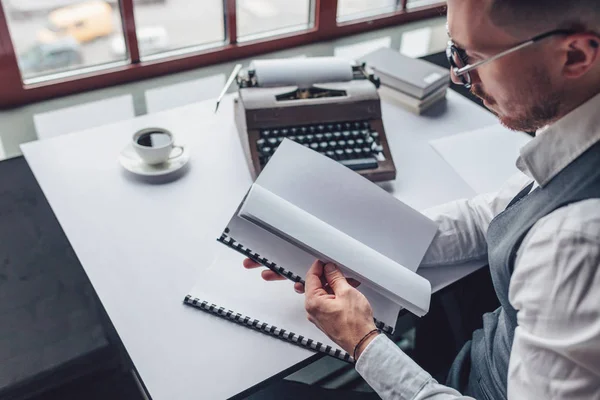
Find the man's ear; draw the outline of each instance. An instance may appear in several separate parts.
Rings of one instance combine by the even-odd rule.
[[[567,38],[567,55],[563,70],[563,74],[566,78],[575,79],[585,75],[594,65],[600,57],[600,39],[592,34],[583,33],[571,35]]]

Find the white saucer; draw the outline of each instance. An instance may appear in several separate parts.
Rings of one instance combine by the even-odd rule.
[[[133,148],[132,144],[128,144],[120,153],[119,160],[122,166],[128,171],[137,175],[146,176],[162,176],[170,174],[179,170],[185,166],[190,161],[190,151],[188,146],[182,146],[183,152],[178,156],[162,164],[154,165],[148,165],[140,158]]]

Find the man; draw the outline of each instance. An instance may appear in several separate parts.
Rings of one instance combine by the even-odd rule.
[[[522,173],[512,178],[497,194],[481,196],[469,201],[460,201],[428,210],[427,215],[439,223],[439,231],[423,262],[423,266],[458,264],[469,260],[487,257],[495,290],[502,307],[484,316],[483,329],[476,331],[455,360],[448,377],[448,386],[440,385],[382,334],[370,333],[374,328],[370,305],[359,291],[350,286],[336,267],[315,262],[306,278],[306,307],[309,319],[347,351],[357,355],[356,369],[383,399],[457,399],[469,396],[481,399],[600,399],[600,35],[600,4],[595,0],[448,0],[448,29],[452,39],[448,49],[454,82],[467,85],[506,126],[516,130],[537,131],[536,138],[522,149],[517,165]],[[274,280],[281,278],[271,271],[263,271],[263,279]],[[326,291],[321,282],[323,274],[331,290]],[[245,267],[256,266],[247,260]],[[304,289],[296,283],[297,292]]]

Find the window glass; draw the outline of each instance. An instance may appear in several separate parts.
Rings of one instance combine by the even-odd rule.
[[[408,0],[407,5],[407,10],[413,9],[414,8],[432,5],[439,4],[444,4],[445,2],[446,1],[434,0]]]
[[[395,0],[338,0],[338,4],[337,17],[338,21],[344,21],[361,18],[387,13],[393,12],[397,9],[399,1]]]
[[[237,0],[237,22],[238,38],[240,41],[252,39],[258,35],[263,36],[274,35],[287,32],[307,29],[313,26],[313,20],[314,12],[313,1],[309,0]]]
[[[54,73],[78,69],[123,60],[127,57],[126,53],[116,54],[111,51],[110,43],[115,37],[122,38],[122,27],[119,7],[115,0],[109,2],[96,0],[10,0],[2,1],[21,73],[24,80]]]
[[[188,49],[192,50],[197,47],[221,44],[225,38],[223,0],[135,0],[135,17],[139,49],[141,58],[173,50]],[[112,42],[113,53],[122,54],[125,50],[125,44],[122,37],[118,37]]]

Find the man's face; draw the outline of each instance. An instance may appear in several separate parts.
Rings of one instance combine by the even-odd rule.
[[[485,106],[498,116],[501,122],[510,129],[525,131],[534,131],[554,121],[560,113],[560,101],[563,96],[564,84],[561,78],[559,65],[552,61],[552,50],[546,41],[498,59],[471,72],[472,83],[472,93],[484,100]],[[488,58],[510,48],[528,38],[516,38],[493,24],[488,15],[489,0],[448,0],[448,29],[456,46],[467,51],[469,65]]]

